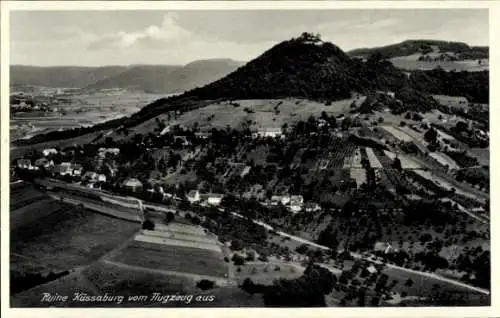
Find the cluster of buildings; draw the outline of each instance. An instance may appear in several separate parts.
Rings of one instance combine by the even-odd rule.
[[[253,139],[254,138],[264,138],[268,137],[275,138],[284,138],[284,135],[281,128],[262,128],[255,131],[252,134]]]
[[[305,203],[303,197],[300,195],[272,195],[270,204],[273,206],[276,206],[280,204],[284,206],[294,213],[298,213],[302,211],[311,212],[315,212],[321,210],[321,207],[316,203],[309,202]]]
[[[206,205],[219,206],[221,203],[224,196],[223,194],[212,193],[206,194],[202,194],[197,190],[191,190],[186,196],[187,200],[191,203],[198,203],[202,205]]]

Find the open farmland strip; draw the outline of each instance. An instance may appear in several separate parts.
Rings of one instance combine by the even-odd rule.
[[[222,250],[217,251],[182,246],[164,245],[134,241],[118,255],[112,260],[134,266],[170,271],[177,271],[181,269],[185,272],[200,275],[223,277],[228,273],[226,264],[224,264]]]
[[[382,165],[373,151],[373,149],[371,148],[366,148],[366,151],[370,165],[370,167],[378,169],[378,168],[382,168]]]
[[[154,231],[146,230],[142,230],[141,233],[147,236],[155,236],[167,238],[171,238],[185,240],[200,242],[204,242],[208,243],[217,244],[216,240],[212,237],[208,236],[207,234],[201,235],[177,231],[162,231],[152,230]]]
[[[401,131],[397,129],[392,126],[381,126],[381,128],[389,133],[398,140],[407,142],[412,141],[412,138],[406,134]]]
[[[187,240],[188,236],[185,236],[181,238],[174,237],[170,238],[152,235],[139,234],[135,237],[135,241],[142,242],[172,246],[187,247],[201,249],[211,250],[215,252],[220,252],[221,248],[219,245],[211,243],[191,240]]]
[[[194,281],[199,281],[204,279],[207,280],[215,281],[218,286],[223,286],[228,283],[227,279],[218,276],[214,276],[185,272],[169,270],[154,268],[150,268],[113,261],[105,260],[104,263],[108,265],[111,265],[119,267],[123,269],[130,270],[145,272],[156,274],[160,274],[168,276],[172,276],[183,277],[191,279]]]

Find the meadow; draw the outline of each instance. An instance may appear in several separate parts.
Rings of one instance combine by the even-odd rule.
[[[12,257],[11,262],[11,271],[21,274],[28,273],[46,273],[50,271],[61,271],[88,264],[106,253],[138,231],[139,225],[135,223],[123,221],[97,214],[82,208],[49,199],[33,203],[34,209],[24,209],[22,215],[13,218],[19,225],[11,230],[11,241],[10,252]],[[16,216],[18,210],[11,210],[11,215]],[[32,215],[36,213],[36,218]]]
[[[224,277],[228,272],[227,267],[223,260],[222,252],[218,253],[214,251],[205,250],[197,248],[155,244],[135,241],[130,244],[115,257],[113,261],[124,263],[129,265],[160,270],[187,273],[192,274],[219,277]]]

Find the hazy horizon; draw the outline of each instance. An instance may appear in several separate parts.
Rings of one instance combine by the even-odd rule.
[[[229,59],[239,62],[246,62],[256,57],[279,42],[298,36],[303,32],[319,33],[324,41],[332,42],[344,51],[389,45],[408,40],[435,40],[463,42],[471,46],[489,46],[489,13],[487,9],[422,9],[332,10],[296,10],[168,11],[12,11],[10,21],[10,65],[35,66],[41,67],[56,66],[96,67],[109,66],[160,65],[185,65],[196,60]]]

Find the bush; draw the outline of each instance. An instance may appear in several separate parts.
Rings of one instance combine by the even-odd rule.
[[[215,282],[210,280],[203,279],[199,281],[196,286],[202,290],[204,291],[206,290],[213,289],[215,286]]]
[[[175,219],[175,214],[172,212],[167,212],[165,218],[167,224],[171,222]]]
[[[245,261],[245,259],[241,256],[242,255],[234,254],[232,258],[232,260],[234,264],[234,265],[239,266],[240,266],[244,265]]]
[[[155,225],[154,222],[148,219],[144,221],[142,225],[142,229],[144,230],[148,230],[153,231],[155,229]]]

